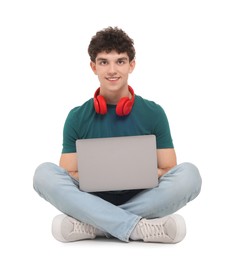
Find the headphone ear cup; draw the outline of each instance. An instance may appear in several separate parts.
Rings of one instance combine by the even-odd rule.
[[[96,113],[99,113],[100,109],[99,108],[99,104],[97,98],[94,97],[93,102],[94,100],[94,106]]]
[[[122,97],[124,98],[121,98],[116,107],[116,114],[119,116],[125,116],[129,114],[132,109],[133,102],[132,104],[131,100],[127,97]]]
[[[97,99],[94,99],[94,105],[96,112],[103,115],[107,113],[107,107],[106,102],[103,96],[99,95],[95,98]]]

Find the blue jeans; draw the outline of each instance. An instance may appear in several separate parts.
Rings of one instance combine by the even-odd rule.
[[[158,187],[151,189],[130,192],[112,193],[103,193],[95,194],[80,191],[77,181],[72,178],[66,170],[52,163],[43,163],[36,169],[33,181],[34,188],[38,193],[42,197],[53,205],[62,212],[76,219],[89,224],[99,229],[109,236],[112,236],[124,241],[128,242],[132,231],[141,218],[159,218],[174,213],[196,197],[200,193],[201,187],[201,177],[197,168],[192,163],[183,163],[173,168],[160,178]]]

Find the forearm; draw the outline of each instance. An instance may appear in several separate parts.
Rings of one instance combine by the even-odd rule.
[[[177,165],[177,161],[175,151],[173,148],[168,148],[170,149],[158,149],[157,152],[158,171],[158,178],[162,177],[164,175],[171,169]]]

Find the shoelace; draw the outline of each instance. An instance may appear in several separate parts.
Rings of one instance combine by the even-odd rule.
[[[74,221],[73,224],[74,226],[73,233],[76,232],[74,233],[79,233],[94,234],[95,230],[96,229],[92,226],[88,224],[77,221]]]
[[[162,224],[152,224],[143,222],[140,230],[142,234],[145,238],[161,237],[165,237],[168,235],[165,232],[164,223]]]

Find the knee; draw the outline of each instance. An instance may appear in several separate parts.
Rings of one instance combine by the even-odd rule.
[[[193,179],[194,183],[199,184],[197,185],[201,185],[202,181],[199,170],[194,164],[187,162],[180,164],[180,167],[183,168],[183,171],[186,172],[187,175],[192,179]]]
[[[52,170],[59,166],[52,163],[48,162],[40,164],[37,168],[36,168],[33,179],[33,186],[35,190],[36,190],[39,194],[42,187],[45,187],[46,184],[49,183],[50,175],[52,174]]]
[[[187,162],[186,162],[179,165],[180,168],[184,178],[185,178],[185,183],[189,189],[191,189],[193,193],[193,197],[195,197],[200,193],[202,184],[202,179],[200,173],[198,169],[194,164]]]

